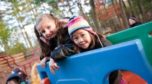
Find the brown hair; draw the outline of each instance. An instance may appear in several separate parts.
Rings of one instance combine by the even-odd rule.
[[[91,49],[95,47],[97,45],[99,45],[99,47],[104,47],[102,43],[103,41],[104,40],[102,35],[98,34],[95,35],[91,33],[89,33],[91,37],[92,41],[91,46],[90,44],[89,49]]]

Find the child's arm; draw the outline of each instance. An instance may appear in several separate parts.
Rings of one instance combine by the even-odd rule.
[[[52,73],[55,73],[55,69],[56,71],[59,67],[55,61],[53,61],[55,60],[49,57],[46,57],[42,59],[40,63],[41,66],[44,67],[45,67],[47,62],[49,62],[50,69]]]
[[[51,58],[50,59],[49,64],[51,72],[54,74],[55,74],[55,70],[59,69],[59,67],[55,61]]]

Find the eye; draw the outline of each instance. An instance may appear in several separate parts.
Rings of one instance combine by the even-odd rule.
[[[41,33],[45,33],[45,30],[42,30]]]
[[[47,29],[50,29],[51,27],[52,26],[47,26]]]
[[[82,37],[85,37],[85,34],[81,34]]]
[[[78,40],[78,37],[73,37],[73,40]]]

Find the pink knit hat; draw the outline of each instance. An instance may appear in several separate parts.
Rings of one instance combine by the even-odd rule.
[[[71,38],[72,36],[72,34],[76,31],[80,29],[83,29],[93,34],[94,35],[96,35],[96,31],[95,33],[89,24],[83,17],[79,16],[76,16],[78,17],[74,17],[72,20],[71,19],[67,25],[68,27],[68,32]]]

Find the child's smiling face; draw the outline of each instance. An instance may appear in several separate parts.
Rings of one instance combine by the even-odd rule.
[[[44,37],[44,38],[49,40],[50,39],[54,37],[55,37],[57,31],[56,24],[54,20],[49,18],[46,18],[44,19],[40,22],[38,26],[38,30]]]
[[[72,39],[77,46],[83,49],[85,49],[89,48],[89,47],[91,43],[91,37],[89,32],[83,29],[80,29],[76,31],[72,34]]]

